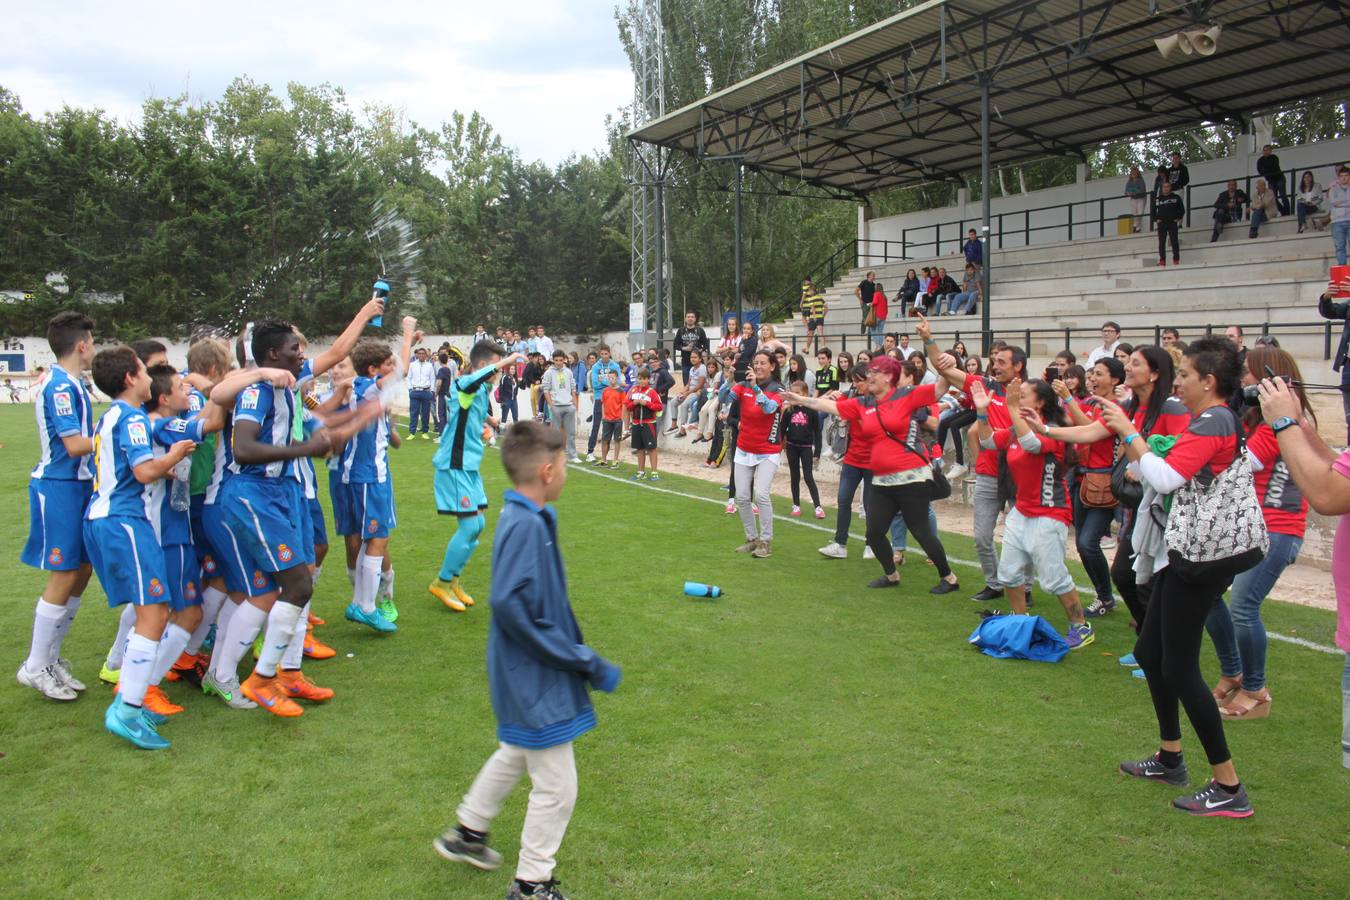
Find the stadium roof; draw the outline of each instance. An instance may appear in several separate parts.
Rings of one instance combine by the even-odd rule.
[[[738,157],[750,169],[796,178],[831,190],[856,195],[937,180],[959,179],[980,164],[982,81],[988,80],[991,100],[990,141],[993,166],[1056,156],[1082,156],[1096,144],[1205,123],[1242,123],[1255,113],[1318,97],[1344,97],[1350,93],[1350,5],[1322,0],[1209,0],[1205,2],[1127,0],[931,0],[654,120],[629,134],[630,140],[681,150],[700,159]],[[1161,57],[1153,39],[1221,24],[1217,53]]]

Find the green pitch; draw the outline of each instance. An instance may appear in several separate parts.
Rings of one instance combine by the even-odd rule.
[[[1269,664],[1274,704],[1270,721],[1231,724],[1228,737],[1257,811],[1248,821],[1190,819],[1169,808],[1174,789],[1125,780],[1115,765],[1157,748],[1146,687],[1115,662],[1132,644],[1122,612],[1097,623],[1098,642],[1057,665],[992,660],[969,648],[978,572],[958,565],[962,594],[931,598],[934,571],[912,552],[899,592],[863,589],[877,570],[855,541],[849,561],[825,560],[815,552],[829,537],[807,523],[779,522],[771,560],[735,554],[740,524],[722,511],[716,486],[673,476],[654,488],[573,468],[558,512],[574,607],[590,644],[625,668],[619,692],[594,697],[600,726],[577,743],[581,795],[555,873],[576,898],[1194,895],[1344,896],[1350,867],[1350,775],[1339,763],[1341,657],[1272,640]],[[166,753],[137,752],[102,731],[109,690],[95,679],[116,621],[92,586],[65,649],[91,690],[80,701],[60,706],[16,685],[11,674],[26,654],[41,576],[16,561],[27,527],[26,478],[37,452],[31,407],[0,408],[0,486],[10,518],[0,540],[0,570],[7,600],[0,610],[0,855],[5,897],[102,896],[500,897],[509,884],[528,787],[522,784],[495,825],[492,839],[508,866],[493,875],[444,862],[430,848],[495,741],[484,668],[491,534],[505,480],[493,451],[484,462],[493,508],[483,546],[464,582],[481,603],[464,615],[448,612],[425,592],[451,530],[430,501],[431,442],[410,442],[393,455],[400,527],[392,541],[400,630],[384,638],[341,619],[350,591],[337,546],[316,592],[315,609],[330,622],[317,633],[340,653],[305,669],[338,697],[295,721],[231,710],[179,683],[165,689],[188,709],[162,729],[174,746]],[[1268,627],[1329,647],[1334,625],[1330,614],[1269,602]],[[719,601],[685,599],[685,579],[719,583],[728,593]],[[1194,783],[1208,778],[1203,753],[1187,728],[1185,745]],[[969,539],[944,537],[953,557],[975,558]],[[1062,630],[1063,614],[1041,595],[1037,608]],[[1206,671],[1218,671],[1207,646]]]

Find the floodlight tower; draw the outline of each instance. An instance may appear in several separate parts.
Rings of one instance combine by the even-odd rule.
[[[647,328],[656,333],[659,346],[661,329],[671,327],[668,303],[670,278],[664,250],[665,240],[664,186],[669,153],[661,146],[630,144],[631,244],[630,281],[630,303],[645,303]],[[635,85],[632,128],[636,129],[664,114],[664,54],[661,0],[632,0]]]

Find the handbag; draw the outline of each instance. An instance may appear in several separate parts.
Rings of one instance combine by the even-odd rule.
[[[1081,474],[1078,490],[1079,499],[1086,508],[1113,508],[1118,505],[1118,501],[1112,489],[1112,470],[1104,468],[1100,469],[1085,469]]]
[[[1120,505],[1132,510],[1137,509],[1142,501],[1143,495],[1143,486],[1141,482],[1126,477],[1129,461],[1122,444],[1110,473],[1110,487],[1112,493]],[[1147,416],[1139,432],[1142,440],[1147,438],[1157,416]]]
[[[1194,477],[1173,493],[1164,534],[1170,569],[1185,580],[1211,582],[1221,579],[1229,579],[1259,563],[1269,549],[1269,537],[1255,489],[1240,420],[1237,424],[1235,456],[1231,463],[1206,486],[1200,485]],[[1217,407],[1235,418],[1236,414],[1226,407]]]
[[[866,327],[870,328],[875,326],[877,321],[873,305],[869,305],[863,320],[863,323]]]
[[[932,477],[929,483],[930,495],[930,500],[943,500],[951,497],[952,489],[950,483],[941,467],[939,462],[933,460],[928,453],[921,453],[908,443],[899,439],[886,428],[878,407],[877,418],[877,423],[888,437],[900,444],[911,453],[923,459],[929,463],[932,471]]]

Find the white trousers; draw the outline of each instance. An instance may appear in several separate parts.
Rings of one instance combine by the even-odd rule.
[[[556,865],[555,855],[560,846],[575,805],[577,793],[577,778],[572,742],[543,749],[534,750],[503,743],[484,765],[457,810],[458,822],[471,830],[486,832],[522,775],[528,772],[532,785],[520,840],[520,853],[516,875],[521,880],[536,882],[549,880]]]

